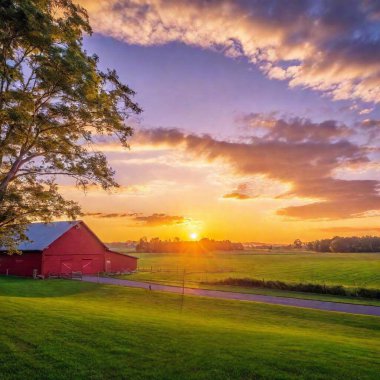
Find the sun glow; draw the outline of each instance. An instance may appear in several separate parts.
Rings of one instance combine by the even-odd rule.
[[[191,240],[196,240],[198,238],[198,234],[195,232],[191,232],[189,236],[190,236]]]

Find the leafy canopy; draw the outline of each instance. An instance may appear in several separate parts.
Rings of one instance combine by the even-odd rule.
[[[139,106],[131,100],[134,93],[129,87],[121,83],[115,71],[101,72],[98,68],[98,57],[88,55],[83,48],[83,36],[92,33],[86,10],[68,0],[1,0],[0,5],[0,225],[0,245],[13,250],[19,240],[25,239],[24,231],[27,224],[35,220],[50,221],[55,217],[66,216],[73,219],[80,214],[80,207],[75,203],[65,199],[59,194],[56,179],[60,176],[68,176],[75,180],[76,184],[84,189],[93,184],[99,185],[105,190],[118,185],[114,179],[114,172],[108,165],[105,155],[96,151],[96,140],[102,136],[115,136],[125,148],[133,130],[126,122],[130,116],[141,112]]]

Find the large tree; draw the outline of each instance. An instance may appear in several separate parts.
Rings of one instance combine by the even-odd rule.
[[[115,71],[101,72],[98,68],[98,58],[87,54],[83,47],[83,36],[92,34],[87,14],[84,9],[68,0],[0,0],[0,7],[0,245],[14,249],[19,240],[25,239],[24,231],[27,224],[35,220],[50,221],[55,217],[66,216],[73,219],[81,213],[77,204],[64,198],[59,192],[56,180],[62,176],[73,178],[77,186],[85,188],[93,183],[107,189],[117,186],[112,169],[108,165],[105,155],[95,150],[99,136],[114,136],[125,148],[133,129],[126,123],[131,114],[142,112],[139,106],[130,99],[135,94],[129,87],[121,83]]]

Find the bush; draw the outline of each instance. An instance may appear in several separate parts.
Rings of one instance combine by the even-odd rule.
[[[288,283],[280,281],[269,281],[250,278],[228,278],[226,279],[209,283],[207,284],[239,286],[247,287],[264,288],[281,290],[305,292],[310,293],[326,294],[333,295],[355,297],[359,297],[376,299],[380,299],[380,290],[376,289],[360,288],[349,288],[339,285],[330,285],[307,283]]]

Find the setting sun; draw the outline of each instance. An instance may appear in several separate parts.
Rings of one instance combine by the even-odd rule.
[[[196,232],[192,232],[191,234],[190,232],[190,236],[191,240],[196,240],[198,238],[198,234]]]

